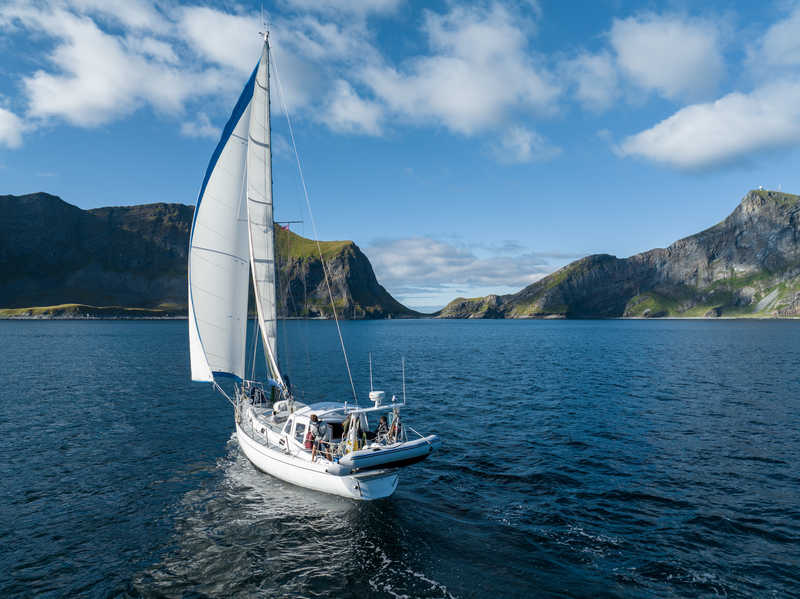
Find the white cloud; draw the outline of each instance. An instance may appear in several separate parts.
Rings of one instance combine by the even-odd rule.
[[[51,6],[41,7],[24,3],[12,3],[3,7],[0,22],[5,27],[16,26],[47,35],[56,43],[46,58],[50,68],[38,70],[22,78],[27,104],[25,119],[30,125],[52,118],[59,118],[77,126],[90,127],[100,125],[129,114],[141,106],[148,105],[161,112],[176,114],[181,112],[187,100],[198,95],[218,93],[222,87],[220,72],[213,68],[198,70],[191,63],[175,66],[176,55],[172,45],[148,35],[136,34],[119,35],[107,33],[90,17],[64,8],[67,4],[57,2]]]
[[[70,7],[81,13],[111,20],[130,28],[147,30],[162,33],[167,32],[171,27],[170,23],[164,18],[152,2],[145,0],[65,0],[61,2],[57,1],[49,3],[54,6]]]
[[[312,16],[302,16],[280,22],[280,27],[272,34],[278,36],[281,45],[291,49],[293,53],[318,62],[345,61],[351,64],[379,59],[379,54],[373,45],[368,30],[363,22],[347,20],[343,23],[324,21]]]
[[[178,57],[171,44],[151,37],[147,37],[127,36],[124,42],[127,49],[133,53],[152,58],[165,63],[174,64],[178,62]]]
[[[748,157],[763,151],[800,144],[800,82],[785,81],[762,87],[748,94],[731,93],[714,102],[690,105],[649,129],[627,138],[619,145],[618,152],[624,156],[636,156],[682,169],[701,169]]]
[[[278,18],[270,36],[273,62],[277,63],[284,100],[291,111],[299,111],[317,105],[338,76],[333,73],[344,64],[345,68],[378,54],[369,42],[363,25],[357,22],[346,25],[321,21],[315,17],[302,16],[294,18]],[[179,10],[181,26],[178,33],[191,48],[206,60],[222,68],[235,71],[240,79],[251,73],[258,59],[262,41],[257,33],[260,28],[258,21],[251,16],[232,14],[204,6],[185,6]],[[272,83],[273,103],[278,107],[277,80],[273,72]]]
[[[222,95],[233,97],[255,64],[261,44],[256,19],[200,7],[180,7],[163,14],[147,2],[102,2],[98,0],[57,0],[47,4],[31,4],[23,1],[11,2],[0,8],[0,28],[28,30],[48,37],[55,43],[46,58],[49,65],[21,78],[27,104],[25,119],[28,123],[57,118],[82,127],[94,127],[128,115],[144,105],[181,118],[187,104],[202,98],[207,102]],[[306,104],[315,74],[304,79],[308,71],[289,51],[282,62],[286,72],[284,84],[290,105],[302,107]],[[106,20],[115,25],[109,31],[100,25]]]
[[[579,256],[573,253],[532,251],[517,241],[509,240],[496,244],[466,243],[423,237],[375,240],[363,250],[373,266],[377,278],[398,300],[411,307],[426,311],[435,311],[456,297],[473,297],[517,292]]]
[[[40,70],[23,80],[29,101],[28,115],[34,117],[60,117],[78,126],[96,126],[132,112],[142,104],[148,103],[161,112],[180,113],[187,98],[193,95],[216,91],[220,88],[218,75],[212,71],[197,73],[151,61],[146,57],[127,50],[120,38],[105,33],[90,19],[61,12],[40,15],[39,23],[53,33],[58,32],[64,41],[54,49],[48,58],[58,72]]]
[[[646,90],[654,90],[668,99],[698,99],[706,97],[714,92],[724,72],[724,62],[720,48],[720,33],[717,26],[707,21],[684,18],[672,15],[660,16],[652,13],[622,20],[615,20],[609,34],[611,44],[617,56],[617,63],[622,72],[634,82]]]
[[[366,100],[358,96],[354,89],[345,81],[340,79],[335,82],[332,92],[328,98],[325,110],[317,117],[335,131],[376,135],[381,135],[381,120],[383,116],[383,109],[374,102]]]
[[[551,112],[555,110],[554,101],[561,91],[548,72],[537,64],[528,49],[529,40],[523,27],[526,23],[497,2],[488,7],[455,7],[446,14],[427,13],[424,28],[432,54],[413,58],[402,71],[387,65],[371,65],[363,70],[363,81],[390,110],[413,121],[442,123],[452,131],[468,135],[498,124],[517,111]]]
[[[336,87],[337,81],[350,79],[366,65],[380,62],[381,58],[364,23],[357,20],[347,20],[343,23],[324,22],[310,15],[281,20],[273,32],[273,57],[278,64],[281,81],[290,109],[313,107],[312,114],[319,121],[318,103],[326,101],[331,89]]]
[[[20,146],[22,142],[22,134],[25,128],[23,121],[17,115],[10,111],[0,107],[0,144],[4,145],[9,148],[15,148]]]
[[[188,6],[182,8],[179,14],[179,33],[195,51],[208,61],[237,71],[242,75],[250,75],[260,54],[262,39],[257,35],[259,28],[259,22],[251,17],[228,13],[203,6]]]
[[[748,59],[753,69],[760,72],[766,67],[791,67],[800,66],[800,6],[798,6],[788,17],[772,25],[754,47],[749,48]]]
[[[181,126],[181,134],[188,137],[218,139],[222,133],[219,128],[212,125],[207,114],[202,113],[198,113],[195,121],[184,121]]]
[[[550,144],[546,139],[536,132],[520,126],[515,126],[508,129],[498,143],[493,146],[492,151],[499,163],[514,164],[547,161],[561,154],[561,149]]]
[[[342,13],[359,15],[364,16],[370,13],[379,14],[386,14],[394,12],[404,0],[284,0],[284,3],[296,9],[326,13]]]
[[[389,289],[415,289],[419,292],[426,291],[432,293],[444,286],[456,286],[464,288],[489,286],[519,289],[533,282],[555,268],[550,262],[551,255],[527,252],[510,255],[503,252],[489,252],[489,257],[479,257],[470,249],[427,237],[416,237],[404,239],[382,240],[374,242],[364,250],[369,257],[379,281]],[[520,245],[514,244],[515,251],[519,251]]]
[[[470,135],[489,130],[506,131],[500,143],[504,160],[523,161],[539,159],[552,150],[536,132],[510,125],[527,113],[552,113],[560,90],[539,56],[529,50],[534,23],[499,2],[466,8],[451,4],[443,14],[425,11],[422,27],[430,52],[412,58],[399,69],[385,59],[376,44],[367,16],[392,14],[404,3],[400,0],[291,1],[295,11],[274,18],[271,42],[288,108],[295,114],[322,123],[335,132],[384,135],[389,115],[422,125],[442,124],[453,132]],[[147,107],[176,119],[184,136],[216,136],[216,130],[209,121],[210,109],[227,107],[256,62],[260,45],[258,14],[228,12],[201,5],[173,5],[147,0],[53,0],[47,3],[10,0],[0,8],[0,28],[35,33],[50,41],[37,70],[20,75],[26,110],[18,115],[30,127],[58,119],[80,127],[97,127]],[[273,105],[280,110],[276,73],[273,69]]]
[[[572,59],[566,61],[562,64],[566,77],[576,85],[576,97],[581,104],[590,110],[598,112],[603,111],[611,107],[618,94],[618,79],[616,67],[609,53],[605,51],[596,54],[582,53]]]

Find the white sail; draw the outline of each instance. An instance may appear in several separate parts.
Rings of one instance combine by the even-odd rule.
[[[263,342],[273,377],[282,384],[282,380],[277,363],[277,316],[276,312],[275,255],[271,165],[271,137],[269,113],[269,47],[265,40],[261,59],[257,67],[249,120],[249,140],[247,152],[247,204],[251,267],[259,323]]]
[[[189,290],[189,331],[192,381],[212,381],[219,377],[229,376],[241,379],[244,375],[248,293],[248,244],[245,193],[247,138],[250,121],[250,108],[255,79],[255,70],[239,99],[210,161],[197,202],[190,238],[188,284]]]

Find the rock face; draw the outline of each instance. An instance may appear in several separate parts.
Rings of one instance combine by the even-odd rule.
[[[467,300],[458,298],[436,315],[443,318],[540,318],[549,317],[588,318],[592,317],[735,316],[787,317],[800,315],[800,196],[765,190],[756,190],[748,193],[734,211],[722,222],[704,231],[678,241],[665,249],[655,249],[623,259],[608,255],[592,255],[576,261],[514,294]],[[484,309],[491,300],[492,310]]]
[[[186,284],[188,241],[194,207],[177,204],[155,204],[82,210],[46,193],[20,196],[0,196],[0,307],[15,308],[73,303],[94,306],[117,306],[164,310],[171,314],[186,312]],[[407,317],[417,315],[395,300],[377,281],[369,261],[353,242],[321,242],[338,314],[345,318]],[[279,272],[279,313],[283,316],[331,316],[330,303],[316,244],[290,232],[276,228]]]
[[[338,316],[352,319],[406,317],[420,315],[397,302],[378,282],[370,262],[357,245],[350,241],[320,243],[329,277]],[[332,317],[332,311],[323,269],[316,243],[281,228],[276,228],[276,243],[279,278],[278,282],[279,316]]]

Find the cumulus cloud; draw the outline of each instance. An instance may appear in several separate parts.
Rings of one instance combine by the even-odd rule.
[[[529,50],[534,23],[522,16],[522,8],[495,2],[469,7],[448,4],[442,13],[425,10],[421,29],[429,50],[397,66],[383,56],[368,25],[370,15],[391,15],[403,4],[402,0],[283,0],[290,10],[273,18],[272,48],[276,66],[280,66],[281,98],[272,84],[273,102],[277,109],[284,101],[290,111],[344,134],[384,135],[398,119],[422,125],[441,125],[461,135],[488,133],[504,136],[498,144],[506,161],[539,160],[554,151],[536,132],[514,124],[532,113],[551,114],[561,89],[539,56]],[[174,118],[184,135],[206,137],[215,134],[213,111],[227,107],[256,62],[260,46],[258,14],[224,10],[198,4],[171,5],[152,0],[53,0],[47,3],[10,0],[0,7],[0,30],[34,32],[51,42],[36,71],[19,75],[25,109],[17,115],[30,127],[57,119],[81,127],[97,127],[146,107]]]
[[[207,114],[203,113],[198,113],[195,121],[184,121],[181,126],[181,134],[188,137],[218,139],[222,133],[219,128],[212,125]]]
[[[293,8],[324,13],[345,13],[349,15],[357,15],[364,16],[371,13],[376,14],[386,14],[394,12],[404,0],[284,0],[285,4]]]
[[[171,24],[152,3],[146,0],[63,0],[62,6],[70,7],[81,13],[98,17],[133,29],[164,33],[171,29]],[[50,4],[60,4],[57,0]]]
[[[760,152],[800,144],[800,81],[784,81],[765,86],[750,93],[731,93],[716,101],[687,106],[649,129],[628,137],[619,145],[618,152],[624,156],[636,156],[682,169],[703,169],[751,156]]]
[[[532,252],[517,242],[510,241],[500,245],[483,248],[474,246],[467,247],[428,237],[415,237],[403,239],[379,240],[374,242],[364,250],[369,257],[378,279],[393,293],[401,297],[412,295],[422,298],[430,303],[430,297],[442,291],[461,293],[475,288],[506,289],[519,289],[535,281],[556,268],[552,262],[573,257],[569,254]],[[475,250],[481,250],[484,256],[479,256]]]
[[[154,59],[157,61],[173,64],[178,63],[178,57],[172,46],[168,43],[148,36],[141,37],[135,36],[127,36],[124,41],[125,46],[133,53]]]
[[[10,111],[0,107],[0,144],[4,145],[9,148],[15,148],[20,146],[22,142],[22,134],[25,127],[23,121],[17,115]]]
[[[700,99],[707,97],[715,91],[724,71],[724,62],[721,51],[720,32],[716,25],[708,21],[671,15],[646,14],[621,20],[615,20],[609,34],[610,43],[616,54],[617,65],[628,78],[646,90],[653,90],[668,99]]]
[[[529,40],[520,18],[496,2],[488,7],[454,7],[445,14],[427,12],[423,28],[432,53],[410,59],[402,70],[389,65],[371,65],[364,69],[362,80],[391,111],[414,121],[443,123],[451,131],[468,135],[498,124],[518,110],[548,113],[555,110],[554,102],[561,90],[547,70],[539,65],[528,48]]]
[[[171,44],[142,33],[113,34],[105,31],[89,16],[75,12],[73,5],[85,6],[89,12],[101,4],[88,2],[55,2],[50,5],[36,5],[25,3],[10,3],[2,8],[0,26],[30,29],[52,38],[55,43],[46,58],[48,66],[21,78],[27,104],[25,117],[30,125],[52,118],[59,118],[77,126],[90,127],[100,125],[131,113],[141,106],[148,105],[161,112],[179,114],[190,97],[219,92],[222,78],[219,70],[193,68],[191,64],[178,67],[175,63],[177,57]],[[148,19],[138,20],[121,8],[121,22],[148,25]],[[102,5],[108,15],[116,4]]]
[[[566,77],[575,85],[575,97],[586,108],[592,111],[599,112],[610,108],[618,94],[618,79],[616,66],[610,54],[606,50],[597,54],[583,53],[562,63]]]
[[[767,68],[771,75],[771,69],[785,67],[795,67],[800,66],[800,6],[798,6],[785,18],[769,27],[761,39],[752,47],[748,51],[750,66],[760,72]]]
[[[180,9],[180,34],[187,43],[205,59],[215,64],[235,70],[242,75],[249,75],[257,61],[262,42],[255,28],[257,24],[252,17],[228,13],[203,6],[187,6]]]
[[[319,118],[335,131],[380,135],[382,130],[380,122],[383,116],[383,112],[380,106],[374,102],[361,98],[348,82],[340,79],[335,82],[334,87],[328,98],[324,112],[320,114]]]
[[[12,0],[0,8],[0,28],[9,31],[34,31],[54,42],[40,69],[20,77],[27,109],[21,116],[29,126],[56,118],[84,128],[98,126],[126,116],[145,106],[181,119],[188,105],[233,98],[255,65],[260,48],[257,19],[252,16],[229,13],[204,6],[184,6],[161,9],[146,1],[55,0],[42,5]],[[354,55],[371,56],[363,26],[356,24],[345,26],[323,23],[309,16],[282,21],[276,28],[285,34],[273,37],[273,53],[280,59],[283,89],[288,106],[294,110],[322,106],[333,63],[351,60]],[[365,130],[376,132],[376,127],[365,121],[364,111],[346,128],[341,114],[330,124],[337,130]],[[203,123],[181,122],[183,134],[209,136],[211,129]],[[349,98],[351,107],[358,108],[357,99]],[[321,50],[324,46],[332,50],[323,56]]]
[[[376,60],[378,53],[372,44],[364,23],[357,20],[347,20],[343,23],[323,21],[314,16],[303,15],[295,17],[281,17],[276,19],[270,36],[273,62],[277,64],[284,101],[291,111],[310,109],[316,120],[320,121],[318,111],[330,89],[341,76],[337,74],[339,70],[351,71],[367,61]],[[262,38],[255,34],[258,24],[250,16],[227,13],[216,9],[202,6],[185,6],[180,9],[181,38],[206,60],[222,68],[235,71],[240,78],[250,74],[256,63]],[[274,104],[278,106],[276,78],[273,77],[272,95]],[[341,119],[334,119],[332,129],[353,131],[342,127]]]
[[[561,149],[549,143],[546,139],[536,132],[520,126],[516,126],[508,129],[498,143],[492,146],[492,151],[499,163],[514,164],[547,161],[561,154]]]
[[[40,70],[23,80],[29,103],[28,115],[35,117],[59,116],[76,125],[93,126],[105,123],[119,116],[130,113],[144,103],[149,103],[159,111],[175,113],[181,111],[187,98],[194,94],[215,91],[219,88],[219,76],[212,71],[193,72],[149,61],[144,55],[129,52],[119,38],[102,32],[93,21],[64,13],[44,16],[41,21],[45,26],[57,28],[64,40],[48,58],[57,69],[56,73]]]

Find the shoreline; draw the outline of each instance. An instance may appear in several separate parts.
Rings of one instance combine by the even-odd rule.
[[[459,321],[593,321],[611,320],[634,321],[656,321],[677,320],[700,321],[715,321],[726,320],[795,321],[800,320],[800,316],[755,316],[721,316],[717,317],[693,316],[637,317],[555,318],[539,318],[533,317],[517,318],[439,318],[428,316],[361,319],[338,319],[342,321],[355,321],[418,320]],[[0,321],[85,321],[108,320],[143,321],[188,320],[188,315],[141,316],[127,315],[6,315],[0,314]],[[279,317],[278,320],[285,320],[330,321],[334,318],[322,317]],[[250,316],[248,320],[255,320],[256,316]]]

